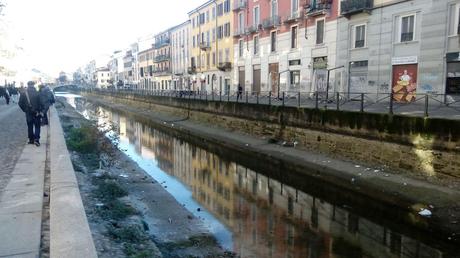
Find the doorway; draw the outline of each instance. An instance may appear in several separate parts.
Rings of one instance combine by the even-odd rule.
[[[271,86],[271,91],[273,95],[277,94],[279,87],[279,64],[277,63],[271,63],[273,64],[269,64],[269,83]]]
[[[252,94],[256,94],[260,93],[261,87],[261,72],[260,65],[254,65],[253,70],[253,85]]]

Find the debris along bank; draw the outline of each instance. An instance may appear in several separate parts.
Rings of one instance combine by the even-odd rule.
[[[234,255],[222,249],[204,227],[201,221],[196,218],[165,191],[164,186],[152,179],[133,161],[117,148],[116,143],[117,139],[110,136],[111,125],[102,125],[84,118],[71,106],[61,99],[56,106],[66,138],[67,144],[76,173],[84,205],[97,251],[99,257],[185,257],[189,256],[198,257],[233,257]]]

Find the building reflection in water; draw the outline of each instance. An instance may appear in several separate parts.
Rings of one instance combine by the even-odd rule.
[[[443,256],[441,252],[418,241],[392,231],[383,226],[349,212],[345,209],[324,201],[266,176],[262,173],[251,170],[236,163],[223,160],[216,155],[128,118],[101,108],[93,112],[88,111],[86,106],[85,112],[98,116],[101,124],[112,122],[116,125],[121,141],[126,141],[135,147],[136,152],[145,158],[155,159],[160,169],[181,181],[191,191],[195,200],[209,211],[233,233],[233,250],[243,257],[383,257],[427,257],[434,258]]]

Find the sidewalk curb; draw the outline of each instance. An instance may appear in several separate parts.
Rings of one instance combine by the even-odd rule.
[[[96,251],[81,198],[77,181],[75,174],[66,145],[62,128],[56,111],[53,106],[51,109],[50,130],[51,137],[50,142],[50,166],[51,170],[50,195],[50,253],[51,257],[56,257],[77,258],[84,257],[86,258],[97,257]]]

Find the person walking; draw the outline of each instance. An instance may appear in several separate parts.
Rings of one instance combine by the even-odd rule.
[[[40,129],[41,117],[43,109],[42,110],[42,105],[38,91],[34,87],[35,83],[33,81],[29,81],[27,85],[29,86],[21,93],[19,101],[19,106],[26,116],[26,120],[28,128],[28,132],[29,144],[35,144],[37,147],[40,146]]]
[[[242,95],[243,89],[241,85],[242,84],[238,84],[237,97],[237,101],[242,98]]]
[[[49,124],[48,117],[48,113],[49,107],[55,103],[55,98],[53,93],[49,87],[49,86],[40,85],[39,87],[39,91],[40,99],[42,106],[43,110],[42,125],[47,125]]]

